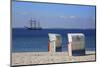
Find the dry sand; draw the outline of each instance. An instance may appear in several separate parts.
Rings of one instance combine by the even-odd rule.
[[[89,61],[95,61],[96,60],[95,57],[95,52],[93,51],[86,51],[86,55],[84,56],[68,56],[68,52],[57,52],[53,53],[47,52],[18,52],[20,53],[16,52],[12,53],[12,57],[11,61],[12,61],[11,65],[13,66],[20,65],[30,65],[34,64],[32,65],[37,64],[41,64],[56,63],[60,63],[67,62],[65,63],[70,62],[74,62]]]

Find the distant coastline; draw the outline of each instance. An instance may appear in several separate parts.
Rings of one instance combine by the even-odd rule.
[[[42,28],[45,29],[58,29],[58,30],[62,29],[71,30],[75,30],[73,29],[78,30],[97,30],[94,28],[85,28],[87,29],[83,28],[82,29],[78,28]],[[24,27],[12,27],[12,29],[27,29]]]

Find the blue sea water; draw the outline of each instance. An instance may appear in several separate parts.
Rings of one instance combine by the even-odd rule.
[[[49,29],[35,30],[30,30],[23,28],[13,28],[12,31],[12,52],[33,52],[31,51],[38,52],[47,52],[48,50],[48,33],[56,33],[61,34],[62,38],[62,51],[67,51],[67,47],[68,41],[67,33],[84,33],[85,35],[85,39],[86,43],[85,44],[86,50],[95,50],[96,48],[96,36],[95,32],[96,33],[95,29]]]

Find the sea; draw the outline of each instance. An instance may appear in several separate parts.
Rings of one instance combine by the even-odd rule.
[[[48,41],[49,43],[48,33],[54,33],[61,34],[62,38],[62,45],[61,43],[62,47],[62,51],[64,52],[69,50],[67,48],[68,46],[68,38],[67,34],[70,33],[83,33],[85,36],[85,46],[86,50],[88,50],[95,51],[96,49],[96,30],[94,29],[49,29],[35,30],[31,30],[24,28],[13,28],[12,31],[12,43],[11,47],[12,47],[11,51],[14,52],[47,52],[48,50]]]

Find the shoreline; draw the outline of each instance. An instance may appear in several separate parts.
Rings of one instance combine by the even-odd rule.
[[[11,61],[11,66],[22,65],[33,65],[46,64],[59,63],[63,63],[76,62],[80,62],[91,61],[95,61],[96,59],[96,54],[95,53],[97,52],[93,51],[86,51],[86,55],[82,56],[68,56],[68,52],[53,52],[55,53],[47,52],[13,52],[11,53],[12,57],[11,59],[12,63]]]

